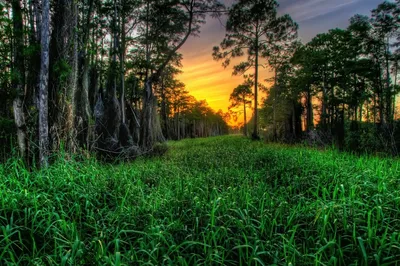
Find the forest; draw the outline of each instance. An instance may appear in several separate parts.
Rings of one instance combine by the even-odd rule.
[[[386,1],[372,10],[370,16],[356,15],[350,18],[348,29],[332,29],[313,38],[310,42],[303,44],[298,37],[298,24],[288,15],[277,16],[277,4],[270,1],[240,1],[229,10],[226,35],[221,44],[213,48],[213,57],[225,67],[229,66],[232,60],[239,57],[242,61],[233,66],[233,75],[245,75],[244,83],[236,88],[232,94],[233,107],[241,106],[245,110],[254,100],[254,106],[258,106],[252,118],[252,137],[258,139],[262,131],[265,139],[273,141],[294,142],[301,140],[318,145],[333,145],[340,149],[356,152],[380,152],[398,155],[400,135],[397,121],[399,117],[396,100],[400,90],[397,79],[398,75],[400,48],[400,1],[392,2]],[[263,81],[258,78],[260,72],[267,68],[272,72],[272,77]],[[259,106],[257,99],[258,89],[266,92],[267,96]],[[244,134],[248,133],[247,126],[243,126]]]
[[[109,157],[131,158],[151,150],[156,142],[162,142],[166,139],[179,139],[187,137],[202,137],[228,134],[227,113],[212,110],[205,100],[197,100],[185,89],[185,85],[175,78],[180,71],[182,57],[178,50],[190,36],[198,34],[200,26],[208,13],[219,12],[223,6],[217,1],[100,1],[96,0],[84,1],[6,1],[1,4],[0,36],[1,70],[0,78],[1,90],[1,143],[4,155],[17,145],[21,156],[30,164],[35,160],[47,166],[49,156],[63,149],[72,153],[82,150],[101,153]]]
[[[398,72],[400,65],[400,0],[383,2],[375,6],[368,15],[357,14],[347,18],[346,28],[334,28],[317,34],[305,42],[300,35],[300,25],[279,6],[289,2],[299,6],[301,1],[246,0],[2,0],[0,8],[0,265],[391,265],[400,265],[400,120]],[[211,20],[218,21],[224,31],[217,43],[205,48],[210,63],[217,64],[221,70],[241,79],[224,97],[228,108],[215,110],[212,97],[198,98],[180,78],[185,71],[183,48],[194,38],[201,39]],[[211,88],[204,89],[211,96]]]

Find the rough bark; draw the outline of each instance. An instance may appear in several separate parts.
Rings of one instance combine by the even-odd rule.
[[[78,83],[78,36],[77,32],[78,20],[78,14],[77,5],[75,0],[58,0],[55,6],[55,14],[52,21],[54,26],[52,34],[50,49],[51,49],[50,58],[50,77],[49,106],[50,118],[49,116],[51,146],[55,150],[59,148],[61,140],[64,140],[66,150],[70,152],[75,152],[76,146],[76,129],[74,125],[74,121],[77,107],[76,100],[76,94]]]
[[[48,147],[49,143],[48,136],[48,83],[49,61],[49,28],[50,6],[49,0],[42,0],[42,17],[41,40],[41,62],[40,75],[39,98],[39,143],[40,163],[42,167],[46,167],[48,163]]]
[[[67,113],[67,119],[66,119],[68,131],[67,132],[67,145],[71,152],[75,152],[76,144],[76,139],[77,131],[74,125],[74,121],[77,111],[76,95],[78,84],[78,35],[76,29],[78,25],[78,14],[77,5],[74,0],[67,0],[70,10],[71,14],[70,18],[71,20],[69,30],[69,43],[68,60],[71,68],[71,72],[68,79],[69,86],[67,92],[67,98],[70,103],[70,112]]]
[[[13,55],[13,70],[12,86],[15,92],[15,97],[13,103],[13,110],[15,122],[17,129],[18,146],[19,146],[20,155],[24,158],[26,157],[27,145],[27,139],[25,118],[24,111],[24,98],[25,94],[24,90],[25,82],[25,69],[23,51],[24,44],[23,29],[23,21],[21,5],[19,0],[12,0],[13,21],[14,41],[15,45],[12,47],[14,48]]]
[[[141,119],[140,136],[140,147],[144,150],[148,150],[152,148],[155,142],[164,142],[165,139],[162,133],[161,124],[156,110],[157,100],[153,93],[152,84],[152,80],[148,79],[145,85],[145,93],[144,102]]]

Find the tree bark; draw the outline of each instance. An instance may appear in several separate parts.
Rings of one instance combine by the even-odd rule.
[[[50,0],[42,0],[42,17],[41,40],[41,62],[40,75],[39,98],[39,142],[40,164],[42,167],[46,167],[48,164],[48,146],[49,142],[48,137],[48,83],[49,61],[49,28],[50,4]]]
[[[13,63],[12,70],[13,74],[12,81],[12,86],[15,91],[15,97],[13,103],[13,110],[15,122],[17,129],[17,133],[18,143],[20,154],[22,158],[26,159],[27,143],[26,125],[25,121],[24,108],[24,100],[25,94],[24,90],[25,82],[25,68],[23,52],[24,44],[23,25],[23,21],[21,5],[19,0],[12,0],[13,23],[14,39]]]
[[[67,133],[67,145],[71,152],[75,152],[76,144],[75,146],[77,131],[76,133],[75,122],[74,120],[77,112],[77,108],[76,95],[78,88],[78,36],[77,32],[78,22],[78,8],[75,0],[68,0],[70,1],[68,5],[71,10],[71,24],[69,30],[70,44],[69,53],[69,63],[71,67],[71,72],[69,78],[69,88],[67,92],[67,98],[70,102],[71,106],[69,116],[67,120],[68,126],[70,129]]]

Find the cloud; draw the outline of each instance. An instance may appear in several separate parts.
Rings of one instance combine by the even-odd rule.
[[[334,0],[336,1],[328,0],[306,0],[304,1],[286,1],[280,10],[281,13],[287,13],[291,15],[295,21],[300,23],[309,20],[317,18],[337,11],[345,7],[357,3],[363,0]]]

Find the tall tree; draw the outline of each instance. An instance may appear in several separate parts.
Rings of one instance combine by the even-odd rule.
[[[75,120],[78,106],[77,102],[78,78],[78,39],[77,28],[78,14],[76,1],[72,0],[60,0],[55,3],[52,25],[54,25],[50,43],[50,63],[49,84],[51,84],[49,94],[49,114],[50,140],[53,151],[58,148],[61,140],[65,140],[66,149],[71,152],[75,152],[76,136]]]
[[[384,89],[381,101],[381,123],[392,123],[392,103],[393,93],[391,85],[390,63],[392,55],[391,51],[392,39],[397,31],[399,30],[400,26],[396,17],[399,12],[399,8],[396,3],[385,1],[372,11],[372,17],[371,19],[376,40],[379,46],[379,51],[376,51],[376,56],[379,58],[382,72],[383,81],[381,87]]]
[[[274,93],[273,100],[274,98],[273,111],[273,134],[275,141],[277,138],[276,111],[276,102],[277,94],[279,93],[278,72],[285,69],[299,44],[296,40],[297,36],[298,25],[293,21],[289,15],[285,15],[278,18],[274,29],[266,33],[267,47],[266,51],[262,55],[267,58],[269,66],[273,69],[275,73],[274,78]]]
[[[247,60],[235,65],[233,73],[235,75],[242,74],[253,68],[254,72],[254,126],[252,136],[255,140],[259,138],[258,118],[258,82],[260,61],[260,57],[269,47],[272,44],[268,33],[280,31],[281,23],[286,21],[279,18],[277,14],[278,3],[274,0],[240,0],[229,9],[228,18],[226,25],[226,34],[224,39],[219,46],[213,47],[213,58],[216,60],[223,60],[223,67],[229,66],[232,58],[241,57],[247,52]]]
[[[21,4],[19,0],[12,0],[13,23],[14,43],[13,51],[12,78],[12,85],[14,92],[15,97],[13,103],[13,109],[15,122],[17,129],[18,144],[21,156],[25,159],[27,148],[27,144],[26,125],[24,111],[24,102],[25,92],[24,88],[25,84],[25,61],[23,53],[24,48],[23,17],[22,13]]]
[[[50,24],[50,0],[42,0],[42,11],[41,34],[41,64],[40,73],[39,96],[39,143],[40,163],[42,167],[47,166],[48,162],[48,150],[49,146],[48,131],[48,85],[49,63],[49,56]]]

